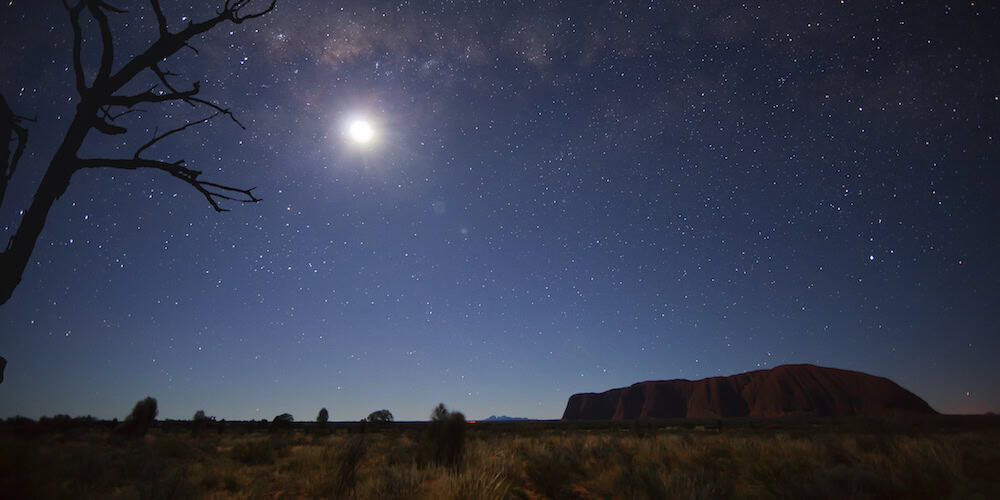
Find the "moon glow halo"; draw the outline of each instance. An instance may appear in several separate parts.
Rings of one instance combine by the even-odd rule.
[[[350,139],[356,143],[361,144],[369,144],[374,138],[375,132],[371,124],[367,120],[361,119],[356,119],[351,122],[348,127],[347,134]]]

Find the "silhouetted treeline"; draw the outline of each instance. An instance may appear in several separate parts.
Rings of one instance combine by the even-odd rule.
[[[981,428],[986,429],[1000,427],[1000,415],[939,415],[924,417],[873,417],[754,419],[744,418],[722,419],[680,419],[624,421],[576,421],[542,420],[487,422],[469,423],[464,427],[467,433],[534,435],[554,431],[566,432],[620,430],[640,433],[656,431],[691,431],[768,433],[780,431],[792,434],[809,433],[820,427],[826,432],[912,434],[929,430],[958,432]],[[0,432],[57,432],[76,429],[113,429],[122,423],[117,419],[107,420],[89,416],[72,417],[60,414],[52,416],[43,416],[37,420],[22,416],[15,416],[0,420]],[[360,422],[329,421],[324,425],[328,433],[335,434],[356,434],[364,432],[425,435],[434,423],[430,421],[395,421],[389,426],[368,426],[364,428]],[[263,419],[244,421],[218,420],[210,423],[203,433],[223,432],[242,434],[267,432],[272,425],[271,421]],[[194,420],[165,419],[152,421],[149,428],[161,433],[190,433]],[[317,422],[293,422],[285,430],[296,433],[306,433],[316,428]]]

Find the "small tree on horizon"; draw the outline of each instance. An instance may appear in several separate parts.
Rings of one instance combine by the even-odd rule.
[[[393,422],[394,418],[391,412],[386,409],[382,409],[373,412],[369,414],[365,421],[369,423],[382,424],[388,424]]]
[[[329,419],[329,411],[324,407],[320,409],[320,410],[316,418],[316,429],[317,433],[322,433],[326,432],[327,427],[327,423]]]

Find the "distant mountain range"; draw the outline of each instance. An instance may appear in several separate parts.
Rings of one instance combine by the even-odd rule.
[[[562,420],[622,420],[656,418],[784,417],[791,416],[835,416],[913,414],[937,414],[924,400],[889,379],[860,372],[798,363],[724,377],[715,377],[694,381],[682,379],[641,382],[628,387],[613,389],[600,393],[581,393],[570,396]]]
[[[494,415],[480,421],[483,422],[508,421],[524,421],[531,420],[533,419],[519,417],[497,416]]]

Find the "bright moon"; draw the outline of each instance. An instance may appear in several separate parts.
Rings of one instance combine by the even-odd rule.
[[[349,125],[348,132],[349,137],[354,141],[361,144],[369,143],[374,138],[374,131],[370,123],[364,120],[360,119],[354,121]]]

